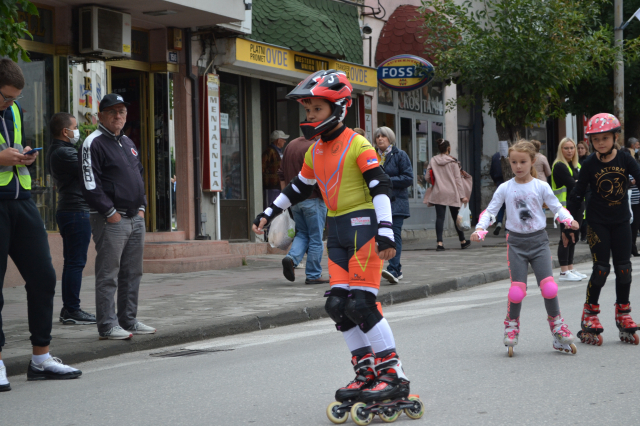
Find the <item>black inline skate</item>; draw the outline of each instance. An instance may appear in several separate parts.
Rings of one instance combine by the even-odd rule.
[[[386,423],[395,422],[403,410],[409,418],[418,419],[424,415],[424,405],[420,400],[418,395],[410,395],[410,383],[403,371],[401,362],[394,350],[381,352],[375,360],[376,379],[371,386],[361,391],[358,401],[351,409],[351,415],[356,425],[368,425],[376,414]]]
[[[331,403],[327,408],[327,416],[334,424],[341,424],[347,421],[351,408],[356,402],[362,390],[366,388],[372,384],[375,378],[375,359],[374,354],[370,353],[360,357],[356,356],[352,356],[352,363],[356,375],[355,379],[345,386],[337,390],[335,396],[336,402]]]

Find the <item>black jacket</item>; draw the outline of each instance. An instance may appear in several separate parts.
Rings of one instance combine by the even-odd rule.
[[[100,124],[98,129],[86,138],[82,146],[82,152],[79,158],[81,180],[83,181],[82,192],[90,208],[91,213],[100,213],[108,218],[117,212],[132,217],[137,214],[139,210],[145,210],[146,200],[142,175],[143,168],[139,159],[137,150],[133,142],[123,134],[116,136]]]
[[[50,170],[59,193],[57,211],[89,211],[89,206],[85,200],[81,188],[81,182],[79,174],[78,155],[76,148],[72,143],[54,139],[49,149],[48,155],[48,159]]]
[[[30,192],[23,189],[19,186],[18,181],[15,177],[5,186],[0,186],[0,200],[17,199],[26,199],[31,197]],[[0,111],[0,117],[4,117],[4,122],[8,135],[5,133],[5,129],[1,119],[0,120],[0,131],[5,139],[10,138],[6,141],[12,148],[15,140],[14,132],[15,130],[15,125],[11,108],[11,106],[3,111]],[[25,124],[22,109],[16,101],[16,104],[20,112],[20,117],[22,125],[21,131],[22,137],[22,143],[23,147],[29,145],[25,138]],[[16,199],[16,193],[18,194]]]

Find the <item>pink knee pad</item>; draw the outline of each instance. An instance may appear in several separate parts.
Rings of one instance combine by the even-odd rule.
[[[540,288],[542,295],[545,299],[552,299],[556,296],[558,291],[558,287],[555,282],[553,277],[548,277],[543,279],[540,284]]]
[[[526,295],[526,284],[521,282],[512,282],[508,295],[508,300],[513,303],[521,303]]]

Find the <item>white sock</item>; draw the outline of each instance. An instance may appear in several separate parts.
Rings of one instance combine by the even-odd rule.
[[[4,366],[4,364],[2,360],[0,358],[0,367]]]
[[[47,353],[43,355],[32,355],[32,361],[33,363],[38,365],[41,364],[49,358],[50,358],[50,354],[48,353]]]
[[[346,331],[342,332],[344,338],[350,351],[352,352],[358,349],[371,346],[367,337],[363,331],[357,326]]]
[[[366,333],[366,336],[370,342],[373,350],[376,354],[385,350],[395,348],[395,342],[392,331],[386,318],[384,318],[373,327],[370,331]]]

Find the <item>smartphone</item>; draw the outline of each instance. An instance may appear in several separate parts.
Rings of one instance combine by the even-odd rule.
[[[42,150],[42,148],[34,148],[29,151],[22,154],[27,155],[31,155],[36,153]]]

